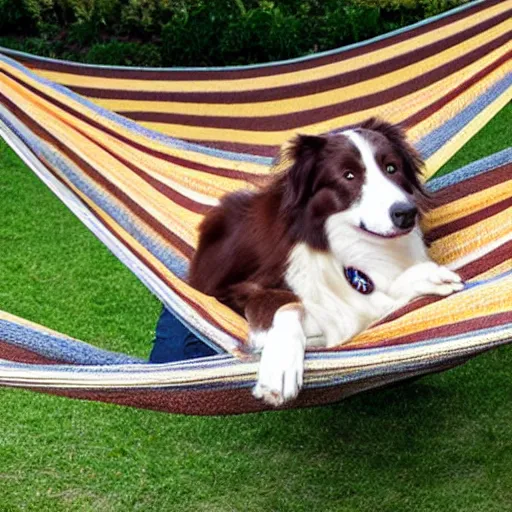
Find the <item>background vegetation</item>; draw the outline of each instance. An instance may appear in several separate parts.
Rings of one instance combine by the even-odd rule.
[[[0,0],[0,45],[45,56],[92,63],[146,66],[202,66],[247,64],[285,59],[333,48],[369,38],[412,23],[467,2],[467,0],[185,0]]]

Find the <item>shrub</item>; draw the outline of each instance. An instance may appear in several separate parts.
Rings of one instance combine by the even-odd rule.
[[[205,5],[199,5],[192,9],[187,9],[175,14],[162,28],[161,34],[162,42],[162,59],[166,66],[174,63],[178,65],[210,65],[218,61],[218,46],[226,29],[231,13],[221,9],[215,11]]]
[[[188,0],[0,0],[0,30],[8,44],[27,51],[96,63],[159,66],[203,66],[254,63],[285,59],[332,48],[369,38],[447,10],[469,0]]]
[[[33,12],[30,12],[24,2],[14,2],[11,0],[0,0],[0,32],[3,34],[16,34],[23,31],[28,31],[28,33],[32,33],[36,28],[37,22]]]
[[[187,9],[187,4],[194,4],[185,0],[181,1],[161,0],[131,0],[123,7],[120,22],[120,30],[128,35],[145,37],[154,34],[159,34],[162,26],[166,24],[173,16]]]
[[[143,66],[152,67],[162,66],[159,48],[152,44],[140,44],[129,42],[112,41],[108,43],[94,44],[87,53],[83,61],[89,63],[112,65]]]

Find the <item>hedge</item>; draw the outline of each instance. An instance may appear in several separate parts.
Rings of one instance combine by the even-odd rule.
[[[46,56],[92,63],[146,66],[208,66],[246,64],[291,58],[363,40],[415,22],[467,2],[468,0],[249,0],[0,0],[0,45]]]

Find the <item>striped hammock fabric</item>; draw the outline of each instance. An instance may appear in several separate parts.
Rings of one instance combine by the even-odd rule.
[[[45,59],[0,48],[0,133],[21,158],[114,254],[134,272],[191,330],[220,353],[202,360],[152,366],[124,355],[105,352],[5,313],[0,314],[0,384],[174,412],[213,414],[255,411],[266,407],[251,397],[258,362],[246,356],[247,322],[229,309],[188,286],[185,273],[197,242],[197,226],[205,212],[227,191],[258,187],[269,179],[273,157],[293,134],[335,132],[375,115],[403,124],[427,163],[427,179],[512,98],[512,73],[510,68],[512,0],[475,2],[440,16],[365,43],[296,60],[259,66],[212,69],[146,69],[91,66]],[[293,406],[327,403],[375,386],[451,367],[481,352],[512,340],[512,150],[506,150],[441,178],[428,180],[428,189],[441,193],[442,204],[427,216],[423,227],[432,240],[431,257],[459,271],[467,283],[466,290],[446,298],[422,298],[399,310],[335,350],[311,352],[307,354],[305,388]]]

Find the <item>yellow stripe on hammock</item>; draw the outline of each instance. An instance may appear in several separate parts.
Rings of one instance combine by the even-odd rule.
[[[482,273],[477,275],[473,278],[468,281],[470,282],[480,280],[484,280],[496,277],[512,269],[512,258],[505,261]]]
[[[395,320],[378,326],[372,327],[358,335],[345,346],[353,346],[376,343],[422,332],[422,331],[467,320],[485,317],[496,314],[509,312],[512,305],[512,278],[505,278],[496,282],[473,288],[454,294],[441,301],[438,301],[406,314]]]
[[[508,198],[512,197],[512,175],[510,180],[471,194],[442,206],[431,211],[422,222],[422,227],[424,231],[428,231],[432,229],[454,221],[481,210]]]
[[[509,208],[468,227],[441,238],[432,243],[429,249],[429,253],[432,258],[439,263],[446,265],[474,252],[483,247],[508,236],[512,235],[512,216]]]
[[[158,151],[170,156],[187,160],[215,168],[221,168],[239,171],[249,174],[267,174],[269,170],[267,165],[259,163],[235,160],[207,154],[181,148],[174,148],[144,135],[137,134],[116,122],[100,116],[88,107],[58,91],[37,81],[15,67],[6,66],[8,72],[23,82],[39,91],[48,95],[77,112],[126,138],[151,150]],[[7,78],[3,73],[0,77],[0,83],[7,89]],[[25,88],[25,95],[32,94]]]
[[[405,83],[452,61],[457,61],[461,56],[479,48],[480,46],[502,34],[505,23],[501,24],[437,54],[394,71],[344,87],[341,79],[338,88],[324,92],[289,98],[255,103],[237,103],[235,98],[231,104],[207,103],[184,103],[160,101],[148,101],[105,99],[91,99],[97,104],[112,111],[131,112],[129,111],[168,113],[190,115],[219,117],[255,118],[288,114],[307,111],[318,108],[329,107],[338,103],[357,99],[370,94],[377,94]],[[482,70],[483,64],[479,64],[478,70]]]
[[[340,116],[317,123],[282,130],[268,131],[246,130],[183,125],[159,122],[139,122],[142,126],[175,137],[179,135],[188,140],[233,142],[251,145],[275,146],[282,144],[291,138],[298,132],[309,134],[323,133],[338,129],[343,126],[357,124],[372,116],[380,116],[392,123],[399,123],[431,104],[445,96],[451,89],[456,87],[467,78],[469,73],[468,69],[464,68],[458,72],[434,83],[421,90],[413,92],[390,102],[364,110]],[[507,53],[507,48],[500,49],[475,63],[472,69],[475,74],[483,68],[496,54],[501,56]],[[487,87],[505,76],[507,70],[502,67],[488,75],[483,81]],[[478,84],[467,89],[471,91],[480,91],[483,86]],[[454,115],[464,107],[460,99],[456,98],[459,108]],[[417,137],[412,129],[411,138],[413,142]],[[444,120],[438,117],[440,126]],[[442,112],[440,116],[446,116],[446,112]],[[435,128],[432,124],[428,128]]]
[[[28,109],[32,118],[40,124],[64,145],[72,150],[82,159],[97,171],[101,173],[101,169],[107,169],[108,181],[116,187],[139,205],[145,205],[145,210],[164,226],[172,226],[172,231],[189,245],[195,246],[197,242],[197,224],[203,219],[201,215],[177,204],[156,190],[152,186],[114,158],[109,153],[92,143],[68,124],[64,124],[54,116],[43,104],[38,104],[35,100],[27,104],[26,99],[16,91],[17,84],[12,84],[10,94],[12,100],[21,108]]]

